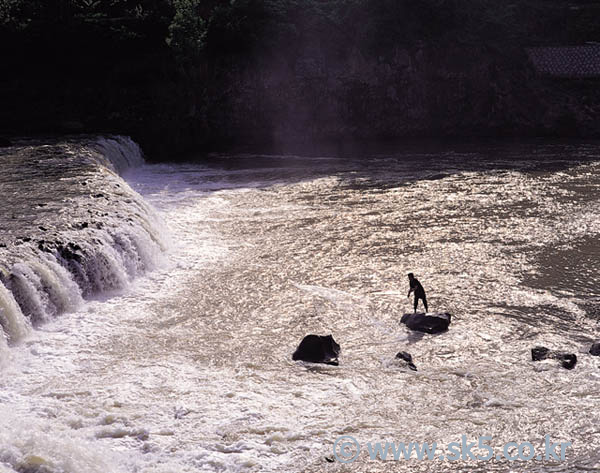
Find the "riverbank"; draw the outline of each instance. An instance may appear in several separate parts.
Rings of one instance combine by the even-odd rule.
[[[52,9],[25,3],[0,28],[1,44],[21,46],[3,48],[6,73],[0,79],[0,136],[29,136],[42,133],[111,133],[132,135],[152,160],[170,160],[184,153],[257,149],[303,154],[315,144],[393,141],[415,139],[526,139],[534,137],[600,137],[600,97],[597,78],[550,79],[536,71],[526,51],[531,45],[584,43],[594,36],[593,6],[574,10],[560,2],[514,4],[509,9],[477,0],[462,3],[425,1],[421,2],[309,2],[300,10],[292,0],[257,2],[246,0],[230,4],[183,2],[176,9],[166,1],[144,9],[105,10],[102,5],[65,7],[58,18]],[[572,22],[549,35],[546,27],[567,18]]]

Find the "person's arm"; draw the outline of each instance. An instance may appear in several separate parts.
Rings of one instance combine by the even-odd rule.
[[[411,286],[408,293],[407,298],[410,298],[411,293],[413,292],[414,288]]]

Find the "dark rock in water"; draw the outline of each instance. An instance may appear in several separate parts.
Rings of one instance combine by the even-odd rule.
[[[322,363],[334,365],[338,365],[338,358],[340,351],[340,345],[333,339],[332,335],[323,336],[315,335],[307,335],[301,342],[292,356],[293,360],[298,360],[316,363]]]
[[[577,362],[577,358],[575,354],[571,354],[563,352],[555,351],[549,349],[545,347],[538,346],[531,349],[532,361],[541,361],[547,359],[554,359],[560,361],[563,368],[568,369],[573,369]]]
[[[590,354],[594,356],[600,356],[600,341],[597,341],[593,343],[589,351]]]
[[[51,243],[44,240],[39,240],[38,243],[38,248],[40,251],[52,253],[53,248]]]
[[[577,356],[574,354],[561,354],[560,358],[562,366],[567,369],[573,369],[575,366],[577,362]]]
[[[403,352],[399,352],[396,354],[396,358],[401,359],[405,361],[413,363],[412,362],[412,355],[406,352],[402,351]]]
[[[412,355],[406,352],[399,352],[396,354],[396,358],[399,359],[403,360],[407,362],[407,366],[412,370],[417,371],[417,369],[412,360]]]
[[[12,143],[7,138],[1,137],[0,138],[0,147],[8,147],[12,146]]]
[[[451,322],[451,314],[447,313],[407,313],[402,316],[401,323],[406,324],[409,329],[432,334],[443,332],[447,330]]]
[[[39,240],[37,246],[40,251],[51,253],[57,252],[59,256],[67,262],[74,261],[78,263],[82,263],[84,259],[84,252],[81,246],[72,242],[66,243],[59,241],[55,241]]]
[[[550,351],[548,348],[542,347],[535,347],[531,349],[532,359],[532,361],[540,361],[546,359]]]
[[[83,250],[79,245],[72,243],[65,244],[60,243],[55,247],[61,257],[67,262],[71,261],[75,261],[78,263],[82,263],[84,259]]]

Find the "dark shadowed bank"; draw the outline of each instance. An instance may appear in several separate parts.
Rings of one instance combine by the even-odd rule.
[[[469,137],[600,136],[600,91],[597,78],[548,78],[535,71],[525,51],[530,46],[584,44],[600,37],[595,3],[584,0],[579,2],[520,0],[508,4],[486,0],[134,0],[108,2],[76,0],[45,1],[5,0],[0,5],[0,43],[3,73],[0,77],[0,136],[74,132],[116,132],[130,135],[143,145],[150,157],[166,158],[191,150],[264,149],[293,152],[315,151],[315,144],[380,142],[423,137],[460,138]]]

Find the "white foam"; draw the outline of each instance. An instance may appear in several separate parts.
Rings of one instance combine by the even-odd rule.
[[[75,430],[69,428],[63,431],[57,430],[57,424],[37,418],[14,413],[8,405],[7,407],[0,407],[0,465],[4,465],[17,471],[42,471],[50,473],[99,473],[112,472],[116,473],[127,471],[120,466],[124,463],[118,456],[97,443],[90,442]]]

